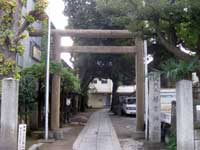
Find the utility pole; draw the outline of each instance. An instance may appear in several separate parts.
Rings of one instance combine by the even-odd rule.
[[[50,68],[49,70],[50,66],[49,68],[50,60],[50,46],[51,30],[51,22],[50,11],[51,13],[50,4],[50,0],[49,1],[49,3],[48,12],[49,13],[48,17],[49,15],[48,20],[48,39],[47,48],[46,63],[46,84],[45,88],[46,86],[45,95],[45,140],[48,140],[48,134],[49,128],[48,124],[49,120],[49,72]]]
[[[148,69],[147,54],[147,40],[144,40],[144,55],[145,71],[145,125],[146,123],[145,128],[145,139],[148,140],[148,119],[149,109],[147,108],[149,108],[148,104],[149,106],[148,99]]]

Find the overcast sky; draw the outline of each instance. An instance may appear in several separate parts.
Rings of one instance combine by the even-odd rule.
[[[64,4],[63,0],[49,0],[49,4],[51,20],[56,28],[57,29],[65,29],[65,28],[68,24],[68,18],[63,14],[64,8]],[[69,46],[73,45],[73,40],[72,42],[71,38],[67,37],[63,37],[61,41],[61,44],[65,46]],[[73,67],[72,63],[70,61],[70,57],[71,57],[69,53],[62,53],[61,56],[61,58],[67,62],[70,67]],[[47,10],[48,12],[49,15],[49,10]]]

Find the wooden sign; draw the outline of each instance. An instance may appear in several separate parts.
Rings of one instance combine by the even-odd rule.
[[[38,61],[41,61],[41,55],[42,55],[41,51],[38,46],[34,45],[32,48],[32,58],[33,58]]]
[[[25,150],[26,144],[26,131],[27,125],[25,124],[21,124],[19,125],[18,138],[18,150]]]

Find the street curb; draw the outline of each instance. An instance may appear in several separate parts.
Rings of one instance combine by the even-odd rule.
[[[40,150],[40,147],[45,143],[37,143],[39,144],[34,144],[29,148],[27,149],[30,150]]]

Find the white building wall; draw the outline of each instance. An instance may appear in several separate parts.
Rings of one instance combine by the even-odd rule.
[[[95,78],[93,81],[89,86],[90,87],[90,91],[88,92],[93,93],[112,93],[113,84],[112,80],[108,79],[106,79],[107,81],[106,85],[105,83],[101,83],[103,82],[99,79]],[[122,85],[123,86],[119,86],[117,92],[120,93],[134,93],[136,90],[136,85],[133,86],[133,85],[126,86]],[[94,83],[94,81],[95,79],[96,83]]]
[[[93,108],[97,108],[108,107],[111,105],[111,96],[112,92],[113,84],[112,80],[108,79],[106,84],[104,79],[101,79],[95,78],[89,86],[90,90],[89,91],[89,95],[88,106]],[[134,93],[136,89],[136,86],[130,85],[132,86],[119,86],[117,92],[121,94],[127,94]]]
[[[94,83],[94,82],[89,85],[90,89],[91,89],[90,92],[93,93],[112,93],[112,89],[113,85],[112,80],[108,79],[106,79],[107,81],[107,83],[102,83],[102,80],[100,80],[96,78],[92,81],[96,81],[96,83]]]
[[[94,108],[103,108],[104,104],[104,99],[107,97],[103,94],[89,94],[88,106]]]

